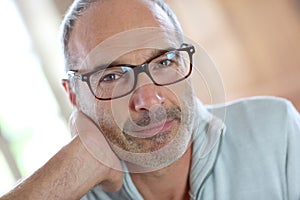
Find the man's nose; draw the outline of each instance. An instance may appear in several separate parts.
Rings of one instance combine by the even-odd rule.
[[[165,99],[159,92],[158,87],[160,86],[155,86],[154,84],[150,83],[143,85],[136,89],[133,93],[131,97],[130,103],[133,110],[137,112],[148,111],[150,110],[152,106],[159,105],[164,104],[162,103],[166,100]]]

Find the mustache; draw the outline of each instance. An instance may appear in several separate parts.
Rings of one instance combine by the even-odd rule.
[[[127,133],[130,132],[140,130],[149,125],[163,122],[164,121],[176,119],[175,120],[181,121],[181,112],[180,108],[175,106],[168,108],[162,107],[164,106],[159,106],[159,107],[153,110],[148,111],[144,111],[139,118],[135,119],[129,118],[125,123],[123,128],[123,132]]]

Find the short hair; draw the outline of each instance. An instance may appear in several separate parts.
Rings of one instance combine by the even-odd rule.
[[[90,5],[96,2],[101,1],[99,0],[75,0],[70,7],[67,12],[62,22],[61,27],[61,38],[62,50],[64,55],[65,69],[68,70],[72,68],[75,64],[75,60],[73,60],[68,47],[71,33],[73,29],[74,25],[76,21],[84,12]],[[182,29],[180,24],[176,16],[169,6],[162,0],[148,0],[153,2],[159,6],[167,15],[171,20],[174,26],[176,31],[179,35],[178,37],[182,40]]]

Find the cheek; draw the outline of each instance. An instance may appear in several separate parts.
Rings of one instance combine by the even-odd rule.
[[[95,123],[103,127],[103,125],[107,124],[107,122],[112,122],[111,102],[109,101],[101,101],[95,98],[86,84],[81,83],[77,85],[78,96],[77,101],[80,112],[81,111],[91,118]]]
[[[167,88],[167,93],[165,94],[169,97],[167,97],[172,104],[178,106],[181,111],[182,116],[182,121],[184,124],[188,122],[190,119],[191,114],[192,116],[193,109],[192,111],[193,105],[193,94],[191,85],[189,81],[183,81],[175,84],[171,85]]]
[[[118,99],[113,100],[111,103],[111,112],[113,116],[113,118],[116,124],[121,128],[123,128],[124,124],[130,115],[129,102],[130,97],[128,94],[128,96]]]
[[[112,115],[110,107],[110,103],[104,102],[97,102],[94,107],[96,122],[97,122],[101,125],[107,123],[108,120],[111,121]]]
[[[179,106],[184,102],[185,102],[188,97],[191,96],[191,89],[190,85],[187,81],[183,81],[172,85],[168,86],[163,89],[165,91],[163,92],[166,99],[167,99],[175,105]]]
[[[95,113],[94,110],[94,106],[97,102],[95,101],[97,101],[94,97],[87,85],[87,84],[78,81],[76,85],[78,86],[76,87],[77,93],[77,101],[78,109],[90,117],[94,120]]]
[[[94,118],[93,118],[95,122],[99,127],[100,131],[107,137],[107,136],[112,135],[116,132],[116,126],[114,122],[112,112],[111,114],[110,104],[101,102],[100,104],[100,102],[96,104],[95,105],[94,109],[95,113]]]
[[[114,130],[114,131],[118,130],[122,130],[125,122],[128,117],[128,107],[123,101],[122,103],[118,100],[115,100],[111,101],[99,101],[96,105],[94,109],[95,109],[95,113],[96,121],[102,129],[109,129],[110,131]]]

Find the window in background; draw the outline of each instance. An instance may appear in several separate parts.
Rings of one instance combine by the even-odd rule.
[[[28,175],[37,169],[44,163],[68,141],[69,137],[68,129],[65,123],[59,115],[59,109],[57,104],[43,75],[38,58],[33,50],[30,38],[14,4],[12,0],[2,0],[0,10],[1,15],[0,22],[1,29],[0,36],[0,48],[1,60],[0,69],[1,73],[0,84],[0,124],[2,135],[9,143],[9,147],[16,160],[19,169],[23,177]],[[4,158],[3,152],[0,152],[0,195],[9,190],[15,183],[15,181]]]

